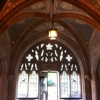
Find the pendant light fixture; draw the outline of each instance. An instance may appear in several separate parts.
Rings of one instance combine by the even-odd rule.
[[[51,20],[52,25],[49,31],[49,39],[51,40],[55,40],[57,37],[57,30],[58,29],[54,28],[54,25],[53,15],[54,5],[54,0],[52,0],[51,7],[50,11],[51,10],[50,14]]]

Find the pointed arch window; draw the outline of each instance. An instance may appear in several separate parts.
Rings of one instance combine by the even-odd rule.
[[[61,70],[60,79],[60,85],[61,83],[60,87],[61,91],[60,96],[62,98],[81,98],[81,82],[80,77],[81,79],[80,73],[80,69],[79,71],[78,63],[77,65],[74,59],[73,61],[73,57],[71,57],[68,53],[67,57],[66,57],[65,58],[65,60],[61,62],[61,67],[60,72]],[[64,53],[65,57],[66,55],[66,53],[65,55]]]
[[[38,67],[37,69],[37,64],[35,63],[31,64],[30,62],[30,58],[31,60],[32,58],[29,53],[28,58],[29,56],[28,60],[26,56],[26,58],[28,63],[22,63],[22,64],[19,70],[18,85],[17,99],[18,98],[38,98],[38,76],[37,71]]]
[[[17,98],[39,98],[39,93],[38,95],[39,87],[39,75],[38,71],[42,71],[40,70],[45,66],[41,66],[41,64],[47,65],[50,64],[57,65],[57,72],[58,70],[60,74],[59,75],[59,85],[60,93],[59,91],[60,98],[68,99],[66,98],[77,99],[75,98],[80,99],[81,97],[81,75],[79,66],[77,61],[75,57],[71,51],[68,48],[56,41],[54,42],[46,41],[41,42],[36,44],[27,51],[23,57],[19,68],[18,86],[17,94]]]

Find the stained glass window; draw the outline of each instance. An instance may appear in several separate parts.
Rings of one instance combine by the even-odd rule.
[[[38,98],[38,74],[36,72],[38,68],[37,69],[37,64],[36,63],[34,64],[28,63],[31,61],[32,57],[30,56],[26,57],[26,58],[28,62],[27,65],[25,62],[23,65],[23,62],[19,70],[19,76],[18,80],[19,78],[18,85],[18,91],[17,98]]]
[[[69,80],[69,74],[67,74],[64,70],[63,73],[62,73],[60,78],[62,79],[60,79],[61,83],[61,97],[65,98],[69,98],[70,96],[70,90],[69,83],[70,85]]]
[[[72,58],[69,56],[68,58],[67,56],[64,62],[62,62],[61,67],[60,83],[61,85],[60,84],[61,93],[60,94],[61,98],[81,98],[81,87],[80,76],[80,72],[78,66],[74,63],[76,62],[71,61],[73,62],[70,61],[74,59]]]
[[[73,71],[71,75],[71,97],[80,97],[81,96],[80,92],[81,94],[80,87],[80,79],[78,74],[74,71]]]
[[[60,98],[66,98],[64,99],[70,98],[72,99],[77,98],[81,98],[81,75],[79,66],[77,61],[75,57],[71,51],[68,48],[57,42],[45,42],[44,40],[44,42],[36,44],[27,51],[23,57],[19,68],[18,86],[18,90],[17,95],[18,98],[38,98],[39,96],[38,92],[39,90],[39,75],[38,70],[40,71],[44,68],[48,69],[49,70],[48,66],[46,67],[44,67],[44,65],[53,64],[55,63],[55,66],[57,63],[57,72],[58,70],[60,74],[59,81],[60,79],[59,84],[60,94]],[[52,68],[55,67],[54,65]]]
[[[29,91],[28,94],[29,92],[29,97],[38,97],[38,76],[34,70],[31,75],[30,73],[29,80]]]
[[[19,76],[18,89],[18,97],[27,97],[27,93],[28,79],[28,74],[24,71],[23,70],[21,74],[19,74]]]

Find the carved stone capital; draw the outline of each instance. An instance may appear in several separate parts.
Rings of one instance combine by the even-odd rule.
[[[91,81],[92,80],[92,76],[90,75],[85,75],[85,79],[88,79],[86,80]]]

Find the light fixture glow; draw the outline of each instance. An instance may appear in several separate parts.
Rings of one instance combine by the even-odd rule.
[[[57,30],[56,29],[53,29],[49,30],[49,39],[51,40],[55,40],[57,37]]]

